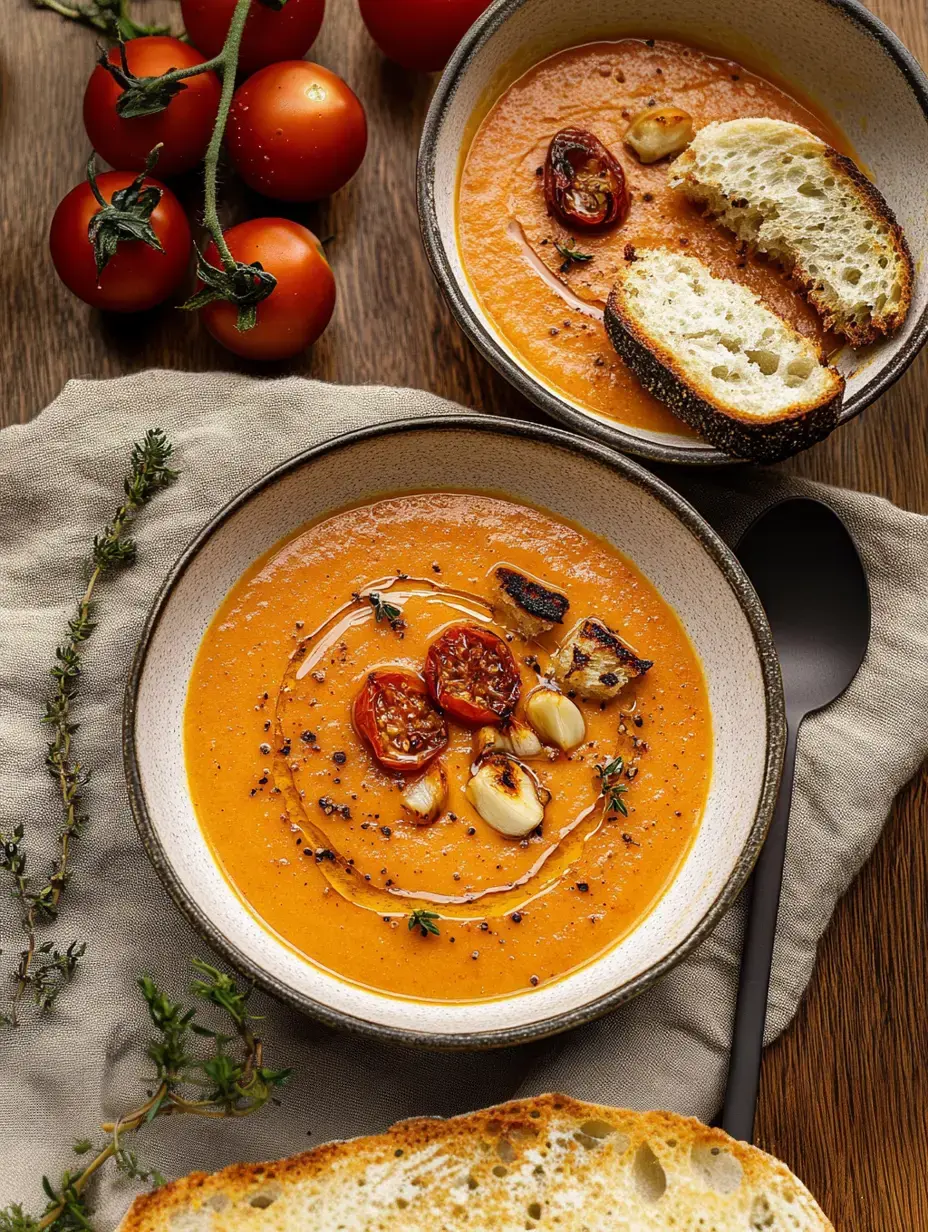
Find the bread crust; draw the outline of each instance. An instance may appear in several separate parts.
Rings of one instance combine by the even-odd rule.
[[[514,1101],[447,1120],[425,1117],[399,1122],[384,1134],[323,1145],[302,1154],[269,1163],[237,1163],[213,1175],[197,1172],[135,1199],[117,1232],[163,1232],[181,1212],[197,1209],[221,1195],[231,1203],[295,1182],[312,1181],[333,1167],[357,1161],[360,1167],[379,1166],[423,1148],[440,1146],[449,1155],[458,1147],[464,1160],[472,1156],[475,1142],[507,1140],[519,1156],[535,1143],[543,1143],[554,1127],[566,1121],[582,1135],[582,1127],[604,1122],[615,1132],[627,1138],[630,1150],[644,1143],[664,1143],[685,1153],[694,1148],[725,1151],[740,1164],[744,1184],[762,1191],[780,1185],[805,1218],[804,1226],[822,1232],[835,1231],[810,1194],[785,1165],[748,1144],[733,1140],[721,1130],[708,1127],[695,1119],[666,1112],[637,1112],[582,1102],[564,1095],[550,1094]],[[488,1162],[498,1164],[499,1156],[493,1155]]]
[[[876,315],[871,312],[866,321],[842,320],[827,304],[822,285],[795,261],[791,265],[772,256],[784,269],[797,289],[821,317],[825,328],[841,334],[855,348],[866,346],[894,333],[903,323],[910,309],[914,283],[914,266],[910,250],[902,229],[892,209],[875,184],[864,175],[853,160],[799,126],[792,126],[820,147],[822,157],[837,173],[850,181],[857,197],[871,217],[888,228],[890,243],[900,264],[902,285],[899,304]],[[704,197],[705,186],[691,170],[693,156],[691,151],[685,151],[674,167],[677,184],[694,201],[703,205],[708,216],[718,219],[720,215]]]
[[[794,404],[775,419],[758,420],[718,406],[691,382],[674,356],[649,336],[627,312],[621,280],[613,289],[606,304],[604,324],[612,346],[645,387],[676,415],[722,451],[732,456],[767,463],[777,462],[811,446],[828,436],[837,425],[845,386],[844,379],[833,368],[833,392],[810,406],[808,402]]]

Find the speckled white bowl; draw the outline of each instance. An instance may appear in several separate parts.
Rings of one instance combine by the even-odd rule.
[[[636,994],[691,950],[733,901],[753,865],[769,820],[779,778],[784,732],[779,669],[765,617],[751,586],[733,555],[690,505],[644,469],[599,445],[554,429],[489,418],[464,416],[406,422],[357,432],[298,456],[247,490],[217,515],[181,557],[161,590],[144,630],[127,689],[123,742],[130,797],[144,843],[172,895],[209,943],[261,986],[328,1023],[412,1043],[449,1047],[487,1047],[545,1036],[593,1018]],[[604,536],[638,565],[677,612],[701,658],[708,683],[715,741],[713,777],[705,816],[692,849],[668,892],[635,931],[611,951],[564,979],[528,992],[478,1004],[425,1003],[378,994],[341,980],[301,957],[253,916],[215,864],[199,827],[189,797],[182,744],[182,721],[188,682],[201,638],[226,593],[254,559],[300,525],[331,510],[381,493],[411,488],[500,490],[552,510]]]
[[[846,349],[838,362],[848,381],[841,423],[859,414],[905,371],[928,336],[928,280],[924,268],[928,247],[928,78],[897,37],[856,0],[651,0],[644,6],[636,0],[495,0],[462,41],[449,63],[432,100],[421,140],[418,173],[419,220],[423,241],[437,279],[463,331],[488,361],[537,406],[576,429],[627,452],[658,461],[691,464],[720,464],[731,460],[710,445],[681,436],[618,425],[554,390],[526,367],[485,313],[464,273],[456,240],[456,186],[472,120],[529,66],[558,49],[596,40],[631,36],[678,38],[731,57],[792,86],[835,120],[896,214],[908,240],[917,271],[912,306],[906,324],[894,337],[857,353]]]

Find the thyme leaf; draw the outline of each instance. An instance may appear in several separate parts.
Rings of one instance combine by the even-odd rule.
[[[406,626],[402,616],[401,609],[385,601],[378,592],[370,592],[368,598],[374,613],[376,623],[386,621],[394,632],[402,632]]]
[[[434,921],[441,917],[436,913],[421,909],[415,909],[408,918],[408,930],[413,931],[418,927],[423,937],[430,935],[440,936],[440,931]]]
[[[601,794],[605,800],[607,812],[620,814],[627,817],[629,813],[623,797],[629,788],[619,780],[624,770],[624,760],[620,755],[605,764],[596,764],[595,769],[600,779],[601,789]]]
[[[276,1091],[288,1080],[290,1070],[269,1068],[264,1064],[262,1042],[253,1032],[247,1005],[250,989],[242,992],[229,976],[196,957],[191,962],[198,976],[191,985],[192,996],[220,1011],[227,1033],[199,1022],[197,1006],[186,1006],[172,1000],[146,975],[137,980],[155,1030],[146,1052],[153,1071],[144,1078],[153,1091],[142,1105],[101,1126],[104,1137],[95,1147],[89,1138],[74,1143],[75,1154],[92,1156],[85,1165],[64,1171],[57,1185],[43,1177],[46,1204],[41,1217],[27,1215],[19,1203],[0,1210],[0,1232],[45,1232],[54,1227],[57,1232],[94,1232],[86,1192],[90,1180],[110,1159],[125,1176],[160,1186],[164,1179],[156,1170],[142,1166],[135,1152],[123,1145],[123,1136],[141,1131],[157,1117],[182,1114],[211,1118],[238,1118],[252,1114],[274,1099]],[[204,1052],[192,1048],[196,1037],[211,1041]]]
[[[61,897],[70,877],[71,842],[79,837],[87,818],[83,810],[83,791],[89,772],[75,756],[72,739],[78,728],[71,712],[83,671],[81,647],[94,631],[93,606],[96,587],[106,573],[131,564],[135,558],[135,542],[126,532],[137,513],[162,489],[174,481],[176,473],[167,466],[173,449],[162,431],[155,428],[133,446],[129,472],[124,481],[124,498],[110,521],[94,539],[88,560],[89,580],[68,624],[68,638],[57,647],[50,673],[52,690],[41,722],[51,731],[44,762],[58,789],[62,815],[55,856],[46,878],[38,880],[30,873],[24,848],[25,828],[21,822],[0,837],[0,869],[11,875],[13,896],[19,901],[26,942],[16,967],[10,1013],[0,1019],[5,1025],[17,1025],[19,1004],[28,993],[40,1011],[48,1010],[73,975],[87,946],[75,940],[62,949],[53,942],[39,943],[38,928],[57,920]],[[11,1231],[0,1224],[0,1232]]]
[[[560,273],[568,273],[574,264],[583,264],[593,260],[593,254],[584,252],[577,247],[575,238],[571,237],[564,245],[555,241],[554,246],[560,256],[564,259],[560,269]]]

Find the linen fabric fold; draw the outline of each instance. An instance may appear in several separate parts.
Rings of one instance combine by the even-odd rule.
[[[150,427],[164,428],[174,445],[180,480],[147,507],[133,531],[139,545],[136,565],[104,580],[75,714],[81,755],[92,772],[86,795],[90,820],[73,853],[73,873],[55,935],[59,942],[86,938],[89,948],[74,982],[41,1018],[26,1010],[19,1029],[0,1028],[0,1202],[40,1206],[40,1179],[72,1164],[71,1142],[144,1099],[148,1024],[135,981],[144,971],[180,997],[190,980],[189,958],[209,953],[171,902],[141,848],[123,781],[120,723],[125,680],[142,624],[163,578],[180,552],[217,510],[242,488],[294,454],[344,432],[393,419],[461,412],[462,408],[416,390],[333,386],[301,379],[259,380],[233,375],[153,371],[113,381],[73,381],[35,421],[0,432],[0,831],[24,822],[32,860],[45,861],[59,826],[55,789],[43,765],[45,734],[40,722],[54,652],[85,582],[84,561],[94,534],[113,512],[132,444]],[[384,1045],[327,1030],[259,993],[253,999],[269,1064],[294,1069],[280,1105],[243,1120],[204,1123],[189,1117],[154,1122],[136,1144],[143,1159],[168,1176],[290,1154],[327,1140],[381,1130],[399,1117],[455,1114],[521,1094],[561,1089],[577,1097],[638,1108],[665,1107],[711,1119],[721,1101],[736,989],[742,920],[738,904],[695,953],[637,1000],[596,1023],[546,1043],[482,1054],[437,1054]],[[872,595],[873,631],[868,657],[849,692],[802,729],[771,991],[768,1039],[783,1030],[793,1015],[814,967],[816,948],[836,903],[873,847],[895,795],[928,752],[928,521],[878,499],[743,467],[705,477],[674,471],[665,475],[731,543],[759,510],[788,494],[811,494],[827,501],[846,519],[865,563]],[[128,1181],[107,1172],[94,1195],[101,1228],[115,1226],[135,1189]],[[0,905],[4,966],[10,967],[21,944],[16,903],[4,893]]]

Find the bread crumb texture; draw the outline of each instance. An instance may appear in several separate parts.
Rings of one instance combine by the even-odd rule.
[[[776,420],[818,406],[842,393],[843,383],[837,373],[823,364],[816,345],[775,314],[748,287],[714,276],[698,258],[661,249],[640,249],[615,286],[613,306],[637,339],[692,389],[727,414],[754,421]]]
[[[425,1119],[402,1122],[383,1135],[330,1144],[277,1163],[236,1165],[211,1176],[198,1172],[135,1200],[119,1232],[359,1232],[556,1229],[560,1232],[808,1232],[834,1229],[806,1189],[781,1162],[697,1121],[664,1112],[640,1113],[578,1102],[565,1096],[547,1095],[444,1121]]]
[[[892,211],[876,187],[844,156],[801,126],[768,118],[747,118],[706,125],[674,165],[671,182],[743,241],[785,266],[823,317],[825,326],[844,335],[853,346],[863,346],[900,327],[910,306],[913,276],[911,256]]]

